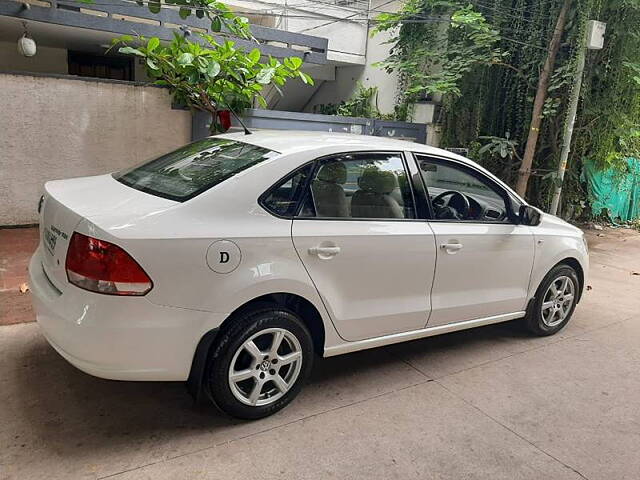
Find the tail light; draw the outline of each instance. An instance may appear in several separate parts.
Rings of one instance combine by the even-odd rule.
[[[117,295],[144,295],[150,291],[153,285],[152,281],[143,269],[130,255],[117,245],[74,232],[71,238],[66,259],[66,271],[69,282],[81,288],[98,293]]]

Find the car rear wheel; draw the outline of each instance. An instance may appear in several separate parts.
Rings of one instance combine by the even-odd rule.
[[[234,320],[232,326],[222,333],[216,344],[208,366],[208,384],[212,400],[220,409],[232,416],[245,419],[258,419],[272,414],[283,408],[296,397],[310,373],[313,359],[313,347],[310,333],[298,316],[288,310],[270,307],[249,312]]]
[[[555,267],[545,276],[536,293],[535,299],[531,303],[526,319],[527,328],[533,333],[540,336],[545,336],[554,334],[563,328],[569,321],[575,309],[579,293],[579,282],[577,274],[571,266],[564,264],[560,264]]]

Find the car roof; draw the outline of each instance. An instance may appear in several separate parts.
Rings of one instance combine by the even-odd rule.
[[[435,155],[442,155],[459,160],[466,163],[473,163],[464,157],[441,149],[409,141],[386,137],[381,137],[333,132],[311,131],[277,130],[259,130],[247,135],[242,132],[238,132],[220,135],[219,137],[231,139],[263,147],[284,154],[330,147],[335,147],[357,150],[394,150],[411,151]]]

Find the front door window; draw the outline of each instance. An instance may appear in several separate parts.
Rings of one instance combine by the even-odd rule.
[[[503,195],[499,194],[489,180],[473,174],[460,166],[436,161],[427,157],[418,156],[419,167],[432,204],[434,219],[438,220],[486,222],[510,222],[509,211]]]

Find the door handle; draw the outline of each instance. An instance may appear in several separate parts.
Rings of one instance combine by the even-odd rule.
[[[317,255],[322,258],[323,257],[332,257],[340,253],[340,247],[334,246],[332,247],[312,247],[308,249],[308,253],[312,255]]]
[[[459,243],[441,243],[440,247],[445,250],[449,253],[454,253],[462,249],[463,248],[463,244]]]

